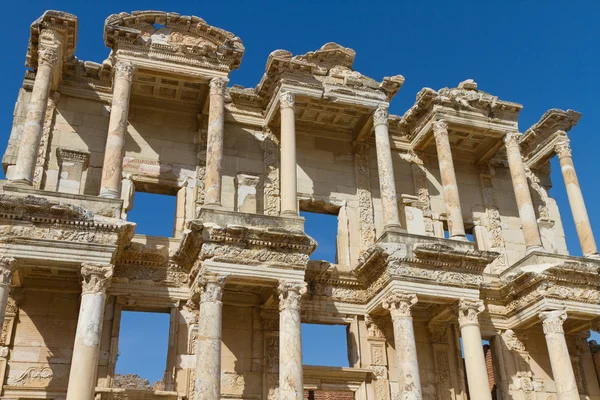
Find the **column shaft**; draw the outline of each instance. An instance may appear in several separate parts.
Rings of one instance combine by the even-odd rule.
[[[128,115],[132,82],[134,67],[131,63],[118,61],[114,68],[113,92],[107,139],[104,158],[100,193],[100,197],[113,198],[120,198],[124,148],[128,124]]]
[[[205,183],[205,200],[204,205],[221,207],[222,172],[224,133],[224,100],[225,92],[229,79],[225,78],[213,78],[210,82],[210,98],[208,124]]]
[[[0,327],[2,327],[4,322],[10,289],[10,285],[12,280],[12,276],[15,269],[16,264],[16,260],[14,258],[4,257],[0,259]]]
[[[478,322],[478,316],[484,309],[483,301],[461,300],[458,305],[458,319],[461,333],[465,364],[469,393],[478,400],[492,400],[487,371],[479,323]]]
[[[221,277],[209,276],[202,276],[199,285],[202,289],[199,311],[199,320],[196,347],[196,362],[194,392],[194,400],[219,400],[221,396],[221,346],[222,324],[222,295],[225,279]]]
[[[520,135],[517,133],[507,133],[504,139],[506,146],[507,156],[519,214],[521,220],[524,237],[524,241],[528,252],[542,249],[542,243],[532,199],[530,192],[524,165],[520,151],[518,139]]]
[[[379,106],[373,114],[378,171],[384,223],[384,228],[400,228],[400,223],[394,174],[388,127],[388,112],[387,107]]]
[[[579,400],[580,398],[577,387],[577,384],[562,326],[567,317],[566,311],[562,310],[540,312],[539,317],[541,319],[548,349],[551,367],[556,387],[558,400]]]
[[[569,139],[565,136],[560,139],[555,148],[560,164],[572,213],[581,247],[584,256],[598,256],[598,251],[580,186],[575,170],[572,158]]]
[[[102,329],[106,296],[105,290],[109,287],[114,268],[110,265],[106,266],[89,265],[85,264],[80,271],[83,277],[81,302],[68,384],[66,400],[93,400],[97,380],[97,373]]]
[[[444,200],[448,221],[448,225],[449,235],[451,239],[456,239],[463,240],[466,238],[463,218],[452,154],[448,134],[448,125],[443,121],[435,121],[433,126],[441,178],[443,189]]]
[[[383,302],[383,307],[390,310],[394,329],[394,339],[397,363],[398,378],[398,382],[400,393],[400,398],[405,399],[418,400],[422,400],[422,392],[413,323],[410,309],[417,301],[417,295],[394,292],[386,297]]]
[[[32,185],[33,179],[46,111],[50,92],[54,69],[58,61],[58,53],[56,49],[52,48],[41,48],[38,54],[38,69],[37,69],[30,101],[27,107],[27,112],[17,158],[13,179],[16,182]]]
[[[279,341],[280,345],[279,368],[279,400],[304,400],[303,378],[302,349],[300,312],[301,308],[301,297],[306,291],[306,284],[303,282],[280,282],[278,289],[280,305],[280,332]]]
[[[280,95],[281,131],[281,156],[280,158],[281,168],[280,172],[281,176],[281,214],[294,216],[298,214],[297,203],[297,177],[295,120],[294,107],[295,97],[293,93],[285,92]]]

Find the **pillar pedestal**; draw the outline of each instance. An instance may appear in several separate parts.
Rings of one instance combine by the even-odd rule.
[[[443,191],[444,200],[448,221],[448,228],[450,239],[462,240],[466,240],[465,230],[457,183],[450,144],[448,134],[448,125],[443,121],[437,121],[433,123],[433,130],[435,139]]]
[[[225,92],[229,78],[213,78],[210,82],[210,98],[207,137],[206,165],[205,180],[205,199],[204,203],[206,206],[221,207],[222,203],[221,197],[222,181],[222,173],[224,129],[224,102]]]
[[[81,274],[83,278],[81,302],[72,359],[66,400],[93,400],[96,383],[103,321],[106,298],[106,290],[110,285],[113,269],[113,265],[99,265],[83,264]]]
[[[283,92],[280,96],[281,130],[281,158],[280,156],[281,172],[280,176],[281,182],[281,215],[298,216],[297,191],[297,176],[295,118],[294,107],[295,97],[293,93],[287,92]]]
[[[377,156],[380,193],[382,203],[384,226],[384,230],[394,229],[395,230],[401,229],[398,207],[393,166],[388,127],[388,107],[380,106],[373,112],[373,120],[375,132],[376,152]]]
[[[483,348],[478,316],[485,308],[482,300],[460,300],[458,304],[458,320],[461,333],[462,341],[469,393],[478,400],[492,400]]]
[[[558,156],[566,188],[567,194],[582,252],[585,257],[596,258],[600,258],[591,226],[580,186],[573,163],[570,142],[567,136],[564,134],[555,146],[555,150]]]
[[[541,319],[547,345],[553,377],[556,385],[557,395],[558,400],[580,400],[577,384],[563,329],[563,323],[567,318],[567,313],[563,310],[540,312],[539,317]]]
[[[2,327],[4,322],[10,289],[10,285],[12,280],[13,273],[16,268],[16,261],[14,258],[6,257],[2,257],[0,260],[0,327]]]
[[[416,295],[397,292],[391,292],[383,301],[383,307],[390,311],[394,329],[394,339],[397,363],[399,393],[401,399],[422,400],[422,393],[419,370],[413,322],[410,309],[418,300]]]
[[[39,50],[38,55],[38,69],[37,69],[30,101],[27,107],[27,112],[13,176],[12,182],[31,186],[32,185],[45,116],[55,67],[57,65],[59,56],[56,48],[44,47]]]
[[[301,308],[301,297],[307,291],[305,282],[291,282],[281,281],[278,286],[280,317],[280,328],[279,341],[280,345],[279,366],[279,396],[278,400],[304,400],[303,378],[302,349],[300,312]]]
[[[520,150],[518,139],[520,134],[513,132],[506,134],[504,138],[509,166],[516,200],[521,221],[527,254],[536,251],[543,251],[542,241],[530,192],[525,169]]]
[[[194,400],[220,400],[221,396],[221,347],[222,325],[222,295],[225,282],[225,277],[208,275],[200,277],[199,284],[201,291],[199,311],[198,336],[196,344],[196,362],[194,392]]]
[[[99,196],[106,198],[119,198],[121,187],[124,148],[128,124],[128,115],[132,82],[134,72],[135,68],[131,63],[120,61],[115,64],[114,69],[113,91],[107,140],[105,150],[100,192]]]

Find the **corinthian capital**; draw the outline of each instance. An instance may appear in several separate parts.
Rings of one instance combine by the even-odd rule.
[[[53,68],[57,64],[58,60],[58,53],[57,49],[50,47],[42,47],[38,52],[38,66],[47,66]]]
[[[566,157],[571,157],[572,153],[569,138],[565,135],[561,135],[561,136],[555,145],[555,151],[559,158],[560,159]]]
[[[306,283],[304,282],[280,281],[277,289],[279,296],[279,307],[280,311],[288,309],[300,310],[301,306],[301,297],[307,292]]]
[[[16,268],[16,259],[9,257],[2,257],[0,260],[0,285],[9,285],[11,282],[13,273]]]
[[[555,310],[551,311],[539,312],[538,316],[542,322],[544,334],[548,334],[555,333],[563,334],[563,324],[567,317],[567,312],[564,310]]]
[[[377,107],[377,109],[373,112],[373,116],[374,126],[376,126],[382,124],[388,125],[388,116],[389,118],[388,108],[385,106],[381,105]]]
[[[199,278],[198,282],[200,290],[201,297],[200,302],[203,303],[210,302],[217,303],[221,302],[222,298],[223,291],[226,279],[222,276],[214,275],[204,275]]]
[[[442,120],[438,120],[433,123],[432,128],[435,136],[437,137],[441,135],[447,136],[448,134],[448,126],[446,122]]]
[[[295,100],[295,96],[293,93],[289,92],[284,92],[280,94],[280,108],[293,108],[294,106]]]
[[[219,78],[215,78],[211,79],[209,86],[210,86],[210,95],[217,95],[224,96],[225,94],[225,90],[230,79],[222,77],[217,77]]]
[[[504,142],[506,147],[509,148],[519,148],[519,139],[522,135],[516,132],[508,132],[504,137]]]
[[[132,82],[132,80],[135,69],[134,65],[132,63],[124,61],[118,61],[113,68],[114,69],[115,79],[122,78]]]
[[[387,295],[384,299],[382,303],[383,308],[388,309],[393,319],[398,318],[404,318],[411,317],[411,310],[412,306],[418,302],[418,298],[415,294],[403,293],[404,292],[393,291]]]
[[[478,315],[485,310],[484,302],[480,300],[471,300],[461,299],[458,303],[457,312],[458,322],[461,327],[465,325],[475,324],[479,324]]]
[[[109,264],[102,265],[92,264],[82,264],[81,273],[83,279],[82,284],[82,293],[104,293],[110,285],[114,267]]]

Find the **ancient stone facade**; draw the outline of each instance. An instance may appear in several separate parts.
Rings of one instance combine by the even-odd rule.
[[[517,122],[521,106],[482,91],[469,79],[452,88],[420,90],[414,105],[402,116],[389,114],[388,106],[405,81],[400,75],[376,81],[352,69],[355,52],[332,42],[302,56],[278,49],[269,55],[263,77],[254,89],[229,84],[229,72],[238,68],[245,50],[241,39],[196,17],[152,11],[115,14],[107,18],[103,35],[111,56],[99,64],[74,57],[78,25],[74,15],[49,10],[33,23],[27,55],[27,72],[18,98],[10,140],[2,161],[8,179],[0,184],[0,321],[0,399],[173,399],[206,400],[229,399],[296,400],[304,399],[411,400],[522,399],[533,400],[600,399],[600,350],[586,341],[590,330],[600,330],[600,260],[577,177],[567,135],[582,115],[553,108],[522,134]],[[171,326],[164,380],[153,385],[139,377],[115,375],[121,313],[132,309],[170,313]],[[349,367],[302,366],[301,323],[341,324],[347,326]],[[136,235],[136,223],[127,218],[140,191],[177,196],[176,220],[172,238]],[[558,155],[584,257],[569,256],[557,204],[549,195],[549,160]],[[305,233],[301,210],[338,215],[337,263],[308,259],[318,244]]]

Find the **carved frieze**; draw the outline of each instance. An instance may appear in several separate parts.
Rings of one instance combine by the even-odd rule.
[[[371,188],[371,182],[369,162],[369,145],[365,142],[355,142],[354,148],[355,152],[354,158],[359,212],[359,217],[361,244],[361,249],[365,250],[374,243],[376,239],[373,212],[373,206]]]

